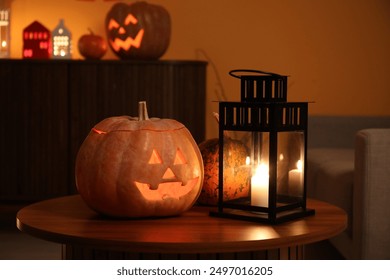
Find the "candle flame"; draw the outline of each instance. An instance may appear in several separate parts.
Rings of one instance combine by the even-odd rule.
[[[302,162],[303,161],[299,160],[297,161],[297,165],[296,165],[299,171],[300,170],[301,171],[303,166]]]
[[[256,169],[254,177],[265,176],[269,176],[269,172],[268,167],[266,164],[261,164],[257,166]]]
[[[246,158],[246,165],[250,165],[250,158],[248,155]]]

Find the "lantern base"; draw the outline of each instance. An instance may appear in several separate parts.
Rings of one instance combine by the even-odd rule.
[[[276,217],[270,217],[269,213],[261,212],[256,212],[244,210],[232,209],[223,209],[223,211],[210,211],[210,216],[235,219],[264,223],[273,224],[277,224],[314,215],[316,210],[312,209],[304,209],[300,208],[297,209],[276,213]]]

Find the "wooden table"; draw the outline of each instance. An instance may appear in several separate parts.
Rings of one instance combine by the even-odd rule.
[[[63,258],[68,259],[220,259],[298,259],[303,258],[303,245],[327,239],[337,235],[347,227],[347,214],[338,207],[316,200],[308,200],[307,206],[316,210],[316,215],[276,225],[270,225],[209,216],[210,207],[197,206],[177,217],[150,219],[110,219],[103,217],[87,207],[79,195],[74,195],[47,200],[36,203],[21,209],[17,214],[17,226],[21,231],[46,240],[63,244]]]

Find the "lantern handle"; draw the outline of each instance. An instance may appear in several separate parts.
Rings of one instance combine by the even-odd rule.
[[[270,72],[263,71],[261,70],[243,69],[236,69],[229,71],[229,75],[231,75],[233,77],[241,79],[241,76],[234,73],[241,72],[254,73],[267,75],[279,77],[282,77],[282,75]]]

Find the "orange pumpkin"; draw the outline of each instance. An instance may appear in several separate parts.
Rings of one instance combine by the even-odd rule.
[[[169,45],[171,33],[171,20],[168,11],[163,7],[158,5],[150,4],[142,1],[129,4],[123,3],[118,3],[114,4],[106,16],[105,25],[109,45],[113,52],[119,57],[123,59],[157,59],[165,53]]]
[[[224,163],[224,190],[223,197],[224,201],[237,199],[244,197],[248,197],[250,188],[250,167],[246,165],[246,159],[248,155],[248,149],[243,143],[225,136],[226,138],[224,142],[224,154],[229,155]],[[204,181],[201,193],[198,199],[199,204],[212,205],[216,205],[218,202],[219,192],[218,194],[219,177],[219,140],[215,138],[207,140],[199,144],[204,164]]]
[[[94,34],[92,30],[90,28],[89,30],[90,34],[85,34],[81,36],[78,42],[78,49],[81,55],[87,59],[95,59],[97,60],[104,56],[107,51],[107,46],[106,42],[101,36]]]
[[[183,124],[171,119],[148,118],[145,102],[140,102],[139,118],[134,118],[127,116],[111,117],[100,122],[93,128],[79,149],[76,160],[76,184],[79,192],[86,204],[96,211],[106,215],[118,217],[144,217],[177,215],[189,209],[195,202],[199,195],[203,181],[203,162],[198,146],[190,133]]]

